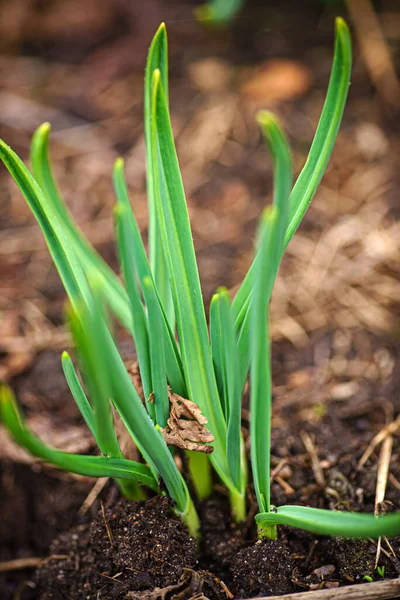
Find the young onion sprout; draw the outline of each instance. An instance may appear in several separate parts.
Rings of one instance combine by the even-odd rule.
[[[61,355],[64,373],[74,399],[99,448],[98,457],[61,452],[44,444],[29,431],[10,389],[3,385],[0,391],[0,417],[16,441],[34,455],[64,470],[89,476],[114,478],[122,494],[131,499],[145,498],[146,490],[159,491],[159,480],[192,535],[199,536],[199,519],[188,486],[174,459],[178,447],[187,453],[188,472],[198,499],[211,494],[213,470],[227,490],[234,520],[245,521],[248,472],[241,427],[241,402],[245,383],[250,373],[250,413],[251,469],[259,511],[255,517],[260,537],[276,538],[278,525],[288,525],[320,534],[350,537],[396,536],[400,534],[400,512],[382,516],[329,511],[301,506],[272,507],[270,497],[271,371],[268,307],[281,258],[309,206],[327,166],[340,125],[349,86],[351,66],[351,44],[347,25],[337,18],[335,49],[329,86],[321,117],[305,166],[293,186],[290,148],[278,119],[269,112],[262,111],[256,116],[274,163],[274,202],[261,216],[255,259],[232,303],[226,289],[220,287],[211,301],[208,329],[182,180],[170,120],[168,101],[168,60],[166,28],[162,23],[152,42],[147,62],[145,85],[145,129],[149,215],[149,256],[145,250],[129,197],[122,158],[116,161],[114,170],[115,206],[115,230],[123,284],[82,235],[66,207],[52,174],[48,148],[50,124],[41,125],[34,135],[31,148],[32,173],[6,144],[0,141],[0,157],[20,189],[41,228],[69,299],[68,319],[76,349],[80,378],[68,353]],[[143,395],[136,389],[120,355],[110,324],[111,314],[131,333],[136,349]],[[115,419],[120,419],[134,441],[143,460],[138,462],[124,458],[115,429]]]

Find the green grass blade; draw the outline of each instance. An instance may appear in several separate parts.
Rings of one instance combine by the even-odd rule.
[[[152,275],[138,226],[129,199],[124,173],[123,163],[122,159],[117,159],[114,169],[114,185],[116,196],[118,201],[117,212],[122,210],[123,214],[120,219],[126,233],[125,238],[129,248],[130,257],[129,264],[133,266],[141,283],[143,293],[146,293],[142,283],[146,277],[150,278],[153,288],[155,287]],[[187,392],[182,363],[173,332],[170,327],[156,288],[155,291],[162,316],[162,328],[159,332],[162,334],[165,351],[166,365],[168,379],[173,391],[185,397]]]
[[[47,205],[56,215],[63,228],[63,236],[73,247],[84,269],[95,267],[102,276],[103,289],[102,294],[116,316],[127,329],[131,330],[131,317],[127,295],[120,281],[116,275],[89,243],[74,222],[62,198],[53,176],[49,158],[49,152],[48,147],[50,131],[50,123],[44,123],[36,131],[32,140],[30,157],[34,176],[41,188],[47,199]]]
[[[161,235],[158,223],[156,203],[154,188],[154,179],[152,161],[151,120],[152,108],[152,75],[155,69],[159,70],[164,91],[168,103],[168,44],[166,28],[162,22],[152,41],[149,51],[146,66],[144,105],[144,115],[147,171],[147,189],[149,209],[149,252],[151,269],[161,302],[168,322],[173,331],[175,327],[175,316],[168,271],[161,239]]]
[[[382,536],[391,537],[396,537],[400,535],[400,512],[388,514],[377,518],[370,514],[355,513],[334,511],[300,506],[283,506],[276,509],[276,512],[263,513],[256,515],[255,519],[259,528],[267,528],[273,525],[287,525],[321,535],[355,538],[378,538]]]
[[[268,311],[269,298],[265,291],[269,287],[270,272],[268,268],[269,258],[273,250],[273,230],[278,218],[277,208],[268,207],[264,212],[260,225],[258,248],[258,255],[256,263],[255,280],[252,301],[250,307],[250,333],[251,355],[250,380],[250,409],[251,417],[250,422],[251,464],[256,495],[260,512],[270,512],[270,450],[271,428],[271,377]]]
[[[94,438],[96,439],[94,414],[93,415],[93,410],[88,400],[80,382],[71,359],[67,352],[63,352],[62,357],[62,366],[65,377],[73,397],[86,423]]]
[[[211,458],[216,469],[227,485],[232,485],[228,468],[225,446],[226,428],[222,408],[218,400],[218,390],[215,378],[199,279],[185,197],[169,117],[168,109],[160,80],[160,73],[156,70],[153,75],[154,111],[152,116],[153,136],[152,140],[154,179],[159,221],[172,286],[183,365],[190,399],[198,404],[208,419],[210,429],[214,436],[214,451]]]
[[[102,353],[102,338],[99,331],[99,326],[103,317],[97,294],[94,294],[88,310],[77,313],[70,311],[69,319],[78,357],[93,409],[95,436],[96,441],[103,454],[109,457],[121,457],[122,455],[115,431],[110,401],[111,397],[111,388],[107,371],[101,368],[97,361],[98,354]]]
[[[147,466],[133,461],[121,458],[113,458],[79,455],[56,450],[43,443],[27,429],[22,416],[16,404],[15,399],[10,389],[5,386],[0,386],[0,417],[6,427],[18,444],[35,456],[63,470],[91,477],[112,477],[118,479],[128,479],[146,486],[158,492],[157,481]]]
[[[336,26],[335,48],[332,69],[327,93],[320,119],[310,150],[306,163],[297,180],[289,198],[290,208],[289,222],[286,231],[284,248],[288,244],[300,223],[316,191],[328,164],[340,125],[346,101],[350,80],[352,56],[350,34],[347,26],[343,19],[337,18]],[[250,296],[252,287],[252,272],[254,268],[254,260],[252,265],[233,301],[233,312],[237,328],[241,327],[245,314],[243,308]]]
[[[41,228],[47,243],[50,252],[55,263],[72,304],[80,302],[82,298],[87,302],[89,292],[86,280],[79,261],[71,244],[65,236],[63,228],[41,188],[20,159],[4,142],[0,140],[0,158],[10,173],[31,209]]]
[[[160,335],[162,328],[162,316],[153,285],[150,277],[144,277],[143,285],[146,295],[146,302],[148,310],[150,344],[151,366],[151,370],[153,386],[153,399],[155,410],[156,423],[162,428],[166,426],[170,411],[166,373],[165,354],[163,339]]]

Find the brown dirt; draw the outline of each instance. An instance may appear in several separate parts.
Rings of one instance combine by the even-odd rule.
[[[88,517],[50,544],[51,539],[77,522],[77,513],[89,484],[58,480],[43,474],[37,475],[27,466],[19,466],[2,501],[11,513],[2,529],[2,546],[9,551],[2,556],[69,556],[48,561],[39,570],[35,580],[37,587],[26,589],[22,598],[55,599],[96,598],[99,591],[106,598],[153,600],[162,593],[152,591],[174,586],[168,593],[178,593],[189,599],[198,588],[210,598],[227,598],[222,582],[238,598],[316,588],[328,584],[362,583],[365,576],[380,579],[374,570],[376,544],[367,541],[331,540],[282,526],[278,542],[255,543],[256,534],[253,521],[240,528],[231,523],[227,509],[228,500],[221,492],[198,507],[202,522],[202,539],[198,553],[166,500],[154,499],[142,505],[116,500],[116,489],[105,488],[101,496],[106,505],[105,516],[114,540],[111,545],[98,499],[92,509],[93,521]],[[338,334],[317,334],[307,353],[278,342],[274,347],[274,368],[275,394],[272,457],[273,468],[285,459],[286,464],[272,485],[272,501],[277,504],[303,502],[313,506],[373,511],[378,454],[374,452],[364,468],[357,470],[357,463],[371,438],[371,431],[378,431],[384,423],[389,404],[384,399],[392,396],[400,357],[398,347],[360,332],[344,348],[337,342]],[[377,353],[382,367],[382,352],[387,351],[385,370],[374,379],[358,378],[360,402],[354,389],[350,405],[347,399],[333,400],[343,379],[335,374],[338,347],[345,358],[360,362],[362,354],[371,371]],[[400,478],[399,443],[395,439],[386,499],[388,509],[399,506],[396,483]],[[319,487],[300,434],[305,431],[313,439],[323,471],[326,487]],[[379,564],[385,567],[385,577],[397,577],[400,573],[399,561],[385,549]],[[10,575],[2,580],[5,598],[12,598],[11,592],[23,577]],[[321,372],[320,355],[325,356],[323,390],[329,389],[329,401],[318,391]],[[39,486],[43,494],[34,497],[36,504],[31,505],[31,485]],[[396,555],[400,550],[400,539],[390,541]]]
[[[246,598],[256,596],[278,595],[293,592],[295,589],[291,581],[294,564],[292,557],[288,548],[278,541],[267,540],[257,542],[249,548],[245,548],[236,554],[232,562],[231,571],[233,575],[233,584],[237,598]]]
[[[15,463],[4,459],[0,463],[0,512],[1,516],[0,533],[0,562],[18,558],[23,559],[29,557],[48,557],[50,544],[58,534],[69,529],[79,521],[78,511],[90,488],[88,482],[80,482],[55,471],[49,471],[38,465],[28,465]],[[15,593],[25,588],[24,581],[31,579],[32,570],[0,573],[0,597],[6,600],[13,598]],[[28,586],[22,598],[33,598],[37,595]]]
[[[189,538],[181,521],[171,516],[171,507],[167,499],[157,498],[142,504],[120,501],[104,511],[100,510],[96,518],[91,524],[78,527],[56,539],[50,547],[51,554],[68,558],[49,561],[37,571],[37,594],[43,600],[83,597],[94,600],[100,596],[112,600],[126,597],[129,592],[154,589],[176,584],[183,573],[183,569],[192,569],[196,563],[195,552],[196,544],[194,538]]]
[[[242,529],[235,525],[232,521],[229,513],[226,509],[226,497],[214,495],[215,496],[201,503],[200,510],[200,515],[202,526],[201,532],[202,534],[201,542],[202,560],[210,571],[217,572],[224,580],[229,572],[230,564],[234,556],[243,545],[245,540]]]

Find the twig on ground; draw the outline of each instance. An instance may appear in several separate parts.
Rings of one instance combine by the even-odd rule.
[[[5,572],[21,570],[32,568],[35,568],[40,565],[43,561],[43,557],[26,557],[28,558],[23,558],[0,562],[0,572]]]
[[[301,433],[301,437],[306,450],[309,455],[311,460],[311,464],[315,479],[317,483],[321,488],[325,488],[326,484],[325,479],[323,472],[317,453],[315,446],[307,432],[303,431]]]
[[[278,596],[269,597],[268,600],[386,600],[397,598],[400,593],[400,579],[394,579],[351,586],[329,589],[296,593]],[[267,600],[266,598],[259,598],[259,600]]]
[[[400,413],[395,420],[389,424],[384,427],[373,439],[364,453],[361,458],[358,465],[358,469],[362,468],[369,458],[376,447],[387,438],[387,436],[394,434],[400,426]]]
[[[396,489],[400,490],[400,483],[395,477],[392,473],[389,473],[389,479],[392,484]]]
[[[106,517],[104,506],[102,502],[101,503],[101,510],[108,537],[110,542],[111,547],[113,547],[114,543],[114,540],[112,532],[110,526]]]
[[[367,69],[372,81],[376,87],[378,93],[389,107],[396,111],[400,109],[400,86],[389,49],[383,35],[382,30],[371,0],[346,0],[346,4],[354,25]]]
[[[281,477],[276,475],[275,480],[286,494],[290,496],[295,494],[295,491],[292,486]]]
[[[375,500],[375,516],[379,515],[381,511],[381,505],[384,501],[388,477],[393,444],[393,437],[389,434],[382,443],[378,467]],[[375,569],[377,568],[379,561],[381,550],[381,538],[378,539],[376,558],[375,561]]]
[[[70,558],[70,555],[51,555],[45,558],[41,557],[31,557],[15,559],[7,561],[0,562],[0,572],[8,572],[27,569],[34,569],[52,560],[61,560],[65,559]]]
[[[78,511],[80,515],[85,515],[90,508],[109,480],[108,476],[98,479],[85,499],[82,505]]]

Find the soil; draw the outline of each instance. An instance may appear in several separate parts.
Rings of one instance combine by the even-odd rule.
[[[278,4],[249,0],[246,12],[224,31],[201,28],[192,18],[193,0],[146,0],[147,11],[135,11],[135,4],[117,0],[86,0],[84,17],[77,0],[66,3],[15,0],[0,21],[2,41],[0,65],[1,136],[25,158],[31,134],[40,121],[51,119],[58,135],[52,145],[54,163],[71,210],[106,260],[117,269],[112,230],[110,169],[117,152],[126,156],[128,182],[135,196],[135,210],[145,238],[147,225],[142,134],[143,64],[150,39],[160,20],[166,20],[170,39],[171,105],[206,305],[217,286],[223,284],[235,291],[250,263],[257,220],[272,191],[272,169],[254,122],[254,110],[265,106],[279,113],[292,140],[296,173],[304,162],[322,104],[330,69],[333,17],[344,9],[332,3],[285,1]],[[303,504],[324,508],[374,512],[380,445],[360,469],[359,462],[373,437],[400,412],[400,342],[398,320],[400,289],[398,245],[398,120],[372,85],[357,44],[349,101],[336,148],[322,186],[283,261],[271,307],[273,373],[272,500],[274,504]],[[257,541],[253,517],[257,507],[251,490],[248,497],[249,520],[240,527],[230,520],[227,497],[216,480],[213,497],[197,505],[203,532],[197,548],[165,498],[150,498],[145,503],[126,503],[110,481],[99,491],[90,506],[85,502],[95,482],[55,471],[30,459],[0,433],[0,599],[8,600],[138,600],[206,598],[222,600],[328,588],[400,576],[400,539],[382,542],[381,575],[375,570],[376,542],[324,538],[281,526],[278,541]],[[60,365],[60,352],[71,344],[63,323],[64,292],[32,217],[8,176],[1,174],[0,221],[5,240],[0,240],[0,378],[10,382],[32,427],[48,442],[67,451],[92,452],[95,447],[71,398]],[[395,433],[383,511],[400,509],[400,430]],[[399,64],[400,44],[390,25],[396,22],[396,0],[376,3],[395,64]],[[8,565],[6,561],[32,559],[38,568]],[[244,433],[248,450],[248,398],[243,409]],[[132,360],[132,344],[121,337],[127,359]],[[285,86],[278,76],[286,68]],[[274,66],[276,57],[289,61]]]
[[[192,569],[196,564],[195,540],[188,536],[185,527],[180,520],[171,517],[171,507],[167,499],[157,497],[143,504],[118,501],[108,509],[101,508],[93,523],[79,526],[56,539],[50,546],[51,555],[69,557],[50,561],[38,569],[37,576],[38,595],[45,600],[67,597],[106,598],[112,599],[123,598],[130,592],[166,587],[177,583],[184,569]]]
[[[166,498],[155,497],[141,503],[132,503],[119,499],[117,490],[111,483],[104,489],[86,516],[77,518],[78,510],[91,486],[87,481],[64,480],[55,472],[33,472],[39,468],[5,463],[2,468],[5,493],[1,496],[2,522],[0,547],[9,549],[1,557],[38,555],[48,557],[27,582],[26,573],[8,573],[0,578],[4,598],[11,598],[18,588],[24,600],[77,599],[152,599],[169,596],[187,599],[198,593],[218,599],[276,595],[310,589],[363,582],[365,576],[380,579],[375,570],[376,542],[325,538],[281,526],[278,541],[257,541],[253,519],[239,527],[232,522],[227,509],[228,500],[221,490],[197,507],[203,524],[200,547],[188,535]],[[282,390],[275,402],[272,454],[273,467],[285,460],[285,464],[272,485],[272,501],[277,504],[300,503],[327,508],[373,511],[377,458],[375,452],[362,470],[357,469],[357,464],[370,438],[370,430],[384,420],[385,398],[392,395],[400,360],[399,348],[360,332],[347,347],[347,356],[359,361],[361,352],[371,361],[366,348],[370,347],[372,355],[386,350],[392,372],[372,382],[362,381],[362,404],[357,405],[357,394],[352,400],[352,409],[342,400],[329,402],[326,411],[322,410],[324,399],[318,393],[319,368],[313,361],[322,344],[335,348],[335,335],[319,333],[307,352],[279,343],[273,347],[275,392]],[[400,577],[399,539],[391,540],[392,554],[385,549],[379,561],[386,578]],[[305,430],[313,440],[323,469],[325,488],[318,484],[302,440]],[[389,480],[386,495],[386,509],[399,507],[397,486]],[[391,468],[392,482],[400,480],[399,444],[396,438]],[[332,349],[326,360],[334,365],[335,354]],[[32,485],[42,493],[32,495]],[[250,514],[255,499],[249,498]]]

